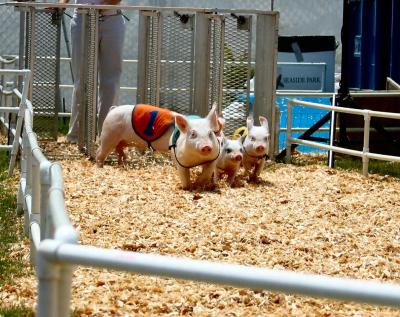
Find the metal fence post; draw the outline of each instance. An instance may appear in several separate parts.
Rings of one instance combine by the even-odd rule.
[[[138,30],[139,28],[138,37],[138,55],[137,78],[137,104],[142,103],[146,103],[147,92],[148,72],[148,67],[147,63],[148,59],[149,32],[149,21],[150,17],[144,13],[147,13],[144,11],[139,11],[139,23]]]
[[[272,128],[270,146],[268,155],[272,158],[274,154],[275,143],[279,141],[275,139],[275,125],[270,123],[275,122],[275,107],[276,87],[277,61],[278,31],[279,15],[276,11],[275,13],[263,14],[257,14],[256,33],[256,67],[254,93],[254,117],[257,118],[261,115],[266,116]]]
[[[79,109],[78,118],[79,125],[78,144],[79,149],[82,151],[84,150],[85,140],[86,121],[85,100],[85,80],[87,76],[87,53],[86,46],[88,33],[87,26],[87,10],[81,9],[77,11],[77,14],[81,16],[81,29],[80,48],[80,57],[81,65],[79,65],[80,71],[80,78],[74,78],[79,81],[79,88],[76,93],[76,97],[77,109]]]
[[[364,127],[363,146],[363,154],[362,158],[363,170],[363,175],[366,176],[368,175],[368,169],[369,159],[367,155],[369,152],[369,143],[370,127],[370,123],[371,117],[368,111],[364,114]]]
[[[138,56],[138,68],[137,77],[138,89],[137,93],[138,95],[137,103],[147,103],[152,105],[159,106],[160,102],[161,74],[161,51],[162,35],[163,29],[162,27],[163,19],[160,11],[140,11],[139,20],[139,31]]]
[[[78,119],[79,125],[78,146],[81,151],[87,154],[93,159],[95,156],[95,147],[97,116],[97,62],[98,40],[97,31],[98,11],[94,9],[79,9],[78,13],[81,17],[81,25],[82,29],[80,41],[80,56],[81,65],[79,65],[80,71],[80,77],[75,79],[80,82],[77,94],[77,107],[79,110]]]
[[[194,66],[194,113],[199,115],[204,116],[208,113],[209,89],[210,58],[210,20],[206,13],[200,12],[196,12],[196,17],[194,57],[195,61]]]
[[[96,155],[96,146],[95,144],[97,131],[100,131],[97,126],[98,125],[97,114],[98,84],[97,78],[98,76],[97,62],[98,64],[98,29],[99,11],[96,9],[90,9],[87,22],[88,22],[88,37],[87,55],[88,59],[84,60],[88,63],[88,72],[84,84],[86,85],[85,90],[86,127],[86,154],[88,154],[90,158],[94,159]]]
[[[291,160],[291,147],[292,121],[292,102],[290,99],[287,104],[287,122],[286,141],[286,161],[288,164]]]
[[[275,124],[275,129],[272,129],[271,128],[270,134],[274,133],[274,130],[275,130],[275,136],[274,136],[276,141],[275,144],[275,148],[273,149],[274,153],[274,156],[278,154],[279,154],[279,144],[280,126],[281,112],[279,106],[277,105],[275,105],[275,122],[271,123],[274,124]]]

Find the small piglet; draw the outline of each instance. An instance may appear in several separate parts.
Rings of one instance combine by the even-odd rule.
[[[233,183],[241,165],[243,157],[243,146],[241,140],[233,140],[225,138],[223,144],[220,155],[217,162],[217,168],[219,176],[226,174],[227,176],[227,182],[231,187]]]
[[[259,116],[259,119],[261,126],[254,126],[254,121],[253,117],[247,117],[247,129],[248,131],[243,143],[244,150],[243,165],[246,171],[249,176],[249,181],[256,181],[262,170],[264,166],[269,148],[270,135],[269,131],[268,122],[266,118],[262,116]]]
[[[220,150],[220,144],[217,138],[217,134],[221,132],[222,123],[218,121],[216,110],[217,105],[213,103],[213,107],[205,118],[198,118],[188,117],[178,114],[175,117],[176,132],[172,135],[170,141],[171,155],[177,167],[183,189],[187,189],[191,187],[190,176],[190,169],[197,166],[202,166],[202,171],[197,180],[195,185],[202,186],[209,184],[214,184],[214,175],[216,171],[216,165]]]
[[[118,162],[122,163],[126,158],[124,151],[125,146],[134,146],[143,148],[150,147],[154,150],[164,152],[168,151],[169,147],[169,140],[174,130],[175,117],[176,113],[167,109],[145,104],[139,104],[135,105],[131,105],[115,106],[111,108],[104,121],[100,138],[100,145],[96,154],[97,167],[102,167],[106,158],[114,149],[118,157]]]

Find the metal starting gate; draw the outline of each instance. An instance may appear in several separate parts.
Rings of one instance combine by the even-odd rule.
[[[277,142],[275,94],[279,13],[271,11],[226,9],[138,7],[126,6],[121,8],[125,12],[136,11],[139,20],[136,37],[138,45],[136,102],[147,103],[171,109],[184,114],[192,114],[205,115],[215,101],[218,105],[220,113],[226,118],[226,134],[231,134],[236,128],[245,125],[247,115],[253,113],[257,121],[258,115],[264,115],[269,119],[271,134],[270,157],[274,155]],[[27,66],[33,70],[32,99],[40,118],[47,116],[54,119],[50,124],[46,121],[46,127],[52,126],[57,127],[60,104],[59,80],[60,76],[60,9],[53,12],[43,9],[49,4],[29,3],[19,3],[15,5],[28,13],[27,52]],[[100,9],[116,9],[114,6],[64,5],[54,4],[54,8],[78,8],[77,14],[81,14],[86,25],[81,39],[83,60],[81,83],[81,90],[78,94],[78,102],[84,105],[85,110],[80,115],[81,131],[78,143],[80,149],[93,158],[95,153],[97,130],[97,43],[98,16]],[[254,89],[254,103],[250,102],[250,79],[255,75],[256,79]],[[133,39],[132,35],[127,33],[126,40]]]
[[[250,112],[257,116],[262,114],[268,117],[270,123],[275,122],[274,106],[277,38],[277,29],[278,17],[277,13],[252,11],[242,12],[234,10],[167,9],[141,10],[139,14],[139,35],[137,85],[137,102],[153,104],[186,114],[193,114],[205,115],[215,101],[219,106],[219,110],[226,118],[226,132],[231,133],[237,128],[246,124],[246,117]],[[255,100],[254,106],[249,102],[250,90],[250,79],[256,73]],[[256,41],[251,41],[255,37]]]
[[[25,68],[30,69],[33,75],[29,97],[35,105],[35,118],[34,120],[35,132],[39,134],[41,138],[49,138],[56,139],[58,131],[58,113],[61,109],[61,103],[59,86],[60,84],[60,53],[61,23],[61,11],[57,10],[53,12],[43,9],[38,9],[30,7],[25,9],[26,15],[21,15],[21,19],[25,18],[26,26],[26,34],[25,51],[20,53],[20,60],[25,60]],[[23,28],[20,32],[24,32]]]

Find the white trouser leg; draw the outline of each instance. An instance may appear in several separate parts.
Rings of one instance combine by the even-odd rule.
[[[99,46],[98,59],[99,83],[98,134],[100,136],[103,122],[111,106],[117,105],[120,85],[120,79],[122,71],[122,55],[125,31],[125,21],[122,15],[117,15],[115,16],[105,16],[99,20]]]
[[[71,112],[71,116],[69,124],[69,130],[67,135],[67,139],[72,140],[77,139],[79,132],[79,114],[81,110],[81,106],[77,104],[77,95],[80,88],[80,76],[81,54],[81,40],[82,20],[80,14],[74,14],[70,24],[71,32],[72,53],[71,57],[71,61],[72,69],[74,80],[74,86],[72,96]]]

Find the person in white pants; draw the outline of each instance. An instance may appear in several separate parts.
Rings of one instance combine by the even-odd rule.
[[[98,82],[99,86],[98,119],[98,135],[100,135],[104,120],[111,106],[117,104],[120,86],[120,79],[122,71],[122,54],[125,31],[125,20],[120,10],[113,10],[101,10],[98,25]],[[67,141],[71,143],[77,143],[79,132],[79,117],[82,106],[77,103],[77,94],[80,88],[81,54],[81,45],[82,15],[77,13],[75,9],[71,24],[71,30],[72,54],[71,59],[74,82],[74,87],[72,97],[71,115],[67,137]],[[86,4],[118,5],[122,0],[76,0],[75,3]],[[70,0],[60,0],[60,3],[68,3]]]

